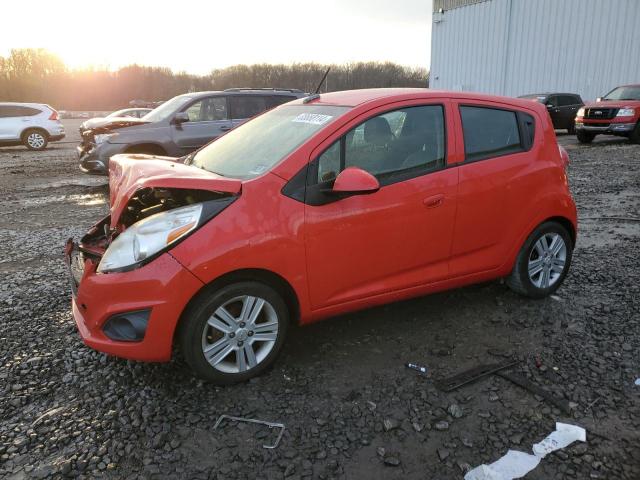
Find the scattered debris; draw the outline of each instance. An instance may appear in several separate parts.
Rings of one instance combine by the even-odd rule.
[[[518,363],[514,361],[508,361],[503,363],[477,366],[448,378],[443,379],[435,382],[435,385],[440,389],[446,392],[452,391],[460,387],[473,382],[479,379],[505,369],[515,366]]]
[[[408,362],[405,365],[407,368],[415,370],[423,374],[426,374],[427,372],[427,368],[424,366],[422,366]]]
[[[552,452],[564,448],[575,441],[586,442],[586,431],[581,427],[557,422],[555,431],[550,434],[540,442],[533,445],[533,455],[515,450],[509,450],[506,455],[490,465],[481,465],[470,471],[465,475],[464,480],[511,480],[523,477],[537,466],[544,457]]]
[[[550,453],[563,448],[576,441],[586,442],[586,432],[584,428],[578,426],[556,422],[556,430],[549,435],[543,440],[532,447],[534,454],[539,457],[543,458]]]
[[[278,445],[283,435],[285,428],[285,424],[271,422],[255,419],[231,416],[223,414],[219,417],[214,426],[214,430],[217,429],[224,419],[227,419],[238,422],[245,422],[259,424],[268,426],[270,428],[277,428],[281,429],[273,445],[264,444],[262,448],[269,449],[275,449]]]
[[[508,380],[517,385],[531,392],[532,393],[541,397],[567,414],[571,413],[571,408],[569,402],[566,400],[558,398],[542,388],[534,384],[524,377],[510,372],[497,372],[496,374],[501,377]]]
[[[464,412],[463,411],[462,407],[457,404],[454,403],[449,406],[447,410],[450,415],[454,418],[460,418],[462,417]]]

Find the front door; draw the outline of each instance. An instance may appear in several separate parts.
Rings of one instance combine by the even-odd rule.
[[[216,96],[197,100],[184,109],[190,121],[171,125],[172,133],[175,144],[180,148],[182,154],[187,154],[203,146],[219,136],[223,134],[231,128],[231,123],[227,113],[228,110],[226,97],[222,96]]]
[[[447,168],[448,148],[445,132],[445,102],[438,104],[405,107],[372,115],[321,151],[309,166],[305,213],[305,236],[308,278],[312,308],[316,309],[436,281],[447,277],[456,206],[457,168]],[[359,167],[375,175],[382,187],[375,193],[341,198],[322,191],[330,190],[338,173],[345,167]]]

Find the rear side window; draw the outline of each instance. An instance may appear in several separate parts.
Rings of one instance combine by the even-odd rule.
[[[8,106],[0,106],[0,118],[14,117],[18,117],[31,116],[38,115],[42,111],[35,108],[23,106],[16,106],[10,105]]]
[[[250,118],[266,110],[267,109],[266,102],[266,98],[261,96],[230,96],[230,102],[232,119],[245,119]]]
[[[273,108],[280,105],[296,99],[298,97],[286,95],[279,95],[277,96],[268,97],[267,102],[267,108]]]
[[[516,112],[507,110],[484,107],[468,106],[460,106],[460,112],[462,121],[465,150],[465,160],[469,162],[515,153],[524,150],[521,140]]]

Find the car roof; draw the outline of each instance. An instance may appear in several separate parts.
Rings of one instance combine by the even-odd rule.
[[[435,90],[427,88],[378,88],[376,89],[365,89],[334,92],[320,94],[319,97],[308,102],[310,104],[354,107],[370,103],[384,103],[384,101],[394,101],[410,100],[416,98],[450,98],[474,100],[483,100],[504,103],[531,109],[530,100],[519,99],[510,97],[490,95],[481,93],[440,90]],[[300,105],[305,103],[303,98],[290,103]]]
[[[221,91],[211,91],[191,92],[180,95],[181,96],[186,96],[192,98],[198,98],[216,95],[259,95],[282,96],[294,96],[299,97],[308,95],[301,90],[293,89],[263,89],[255,88],[257,89],[245,88],[238,88],[234,89],[229,89]]]
[[[580,96],[580,95],[576,93],[566,92],[545,92],[543,93],[530,93],[522,95],[521,95],[517,98],[519,98],[527,96],[542,96],[559,95],[563,95]]]
[[[16,102],[0,102],[0,105],[5,106],[23,106],[38,107],[42,107],[51,108],[49,105],[41,103],[36,103]]]

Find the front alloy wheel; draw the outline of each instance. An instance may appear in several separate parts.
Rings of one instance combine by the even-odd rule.
[[[557,290],[564,280],[570,266],[572,256],[573,244],[571,237],[564,226],[555,222],[545,222],[536,228],[527,239],[519,252],[513,269],[506,281],[508,286],[518,293],[534,298],[541,298],[551,294]]]
[[[254,368],[266,358],[273,348],[277,339],[279,326],[278,317],[272,305],[265,299],[248,295],[244,295],[229,300],[215,310],[208,320],[203,330],[202,339],[202,351],[206,359],[213,368],[224,373],[242,373]]]
[[[200,377],[218,384],[231,384],[247,380],[262,373],[273,363],[283,344],[288,325],[289,315],[286,305],[281,296],[271,287],[257,282],[247,281],[226,286],[212,293],[206,292],[198,297],[186,313],[180,329],[181,348],[185,359],[189,365]]]

